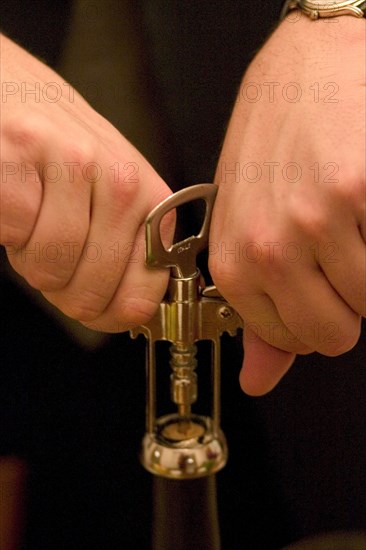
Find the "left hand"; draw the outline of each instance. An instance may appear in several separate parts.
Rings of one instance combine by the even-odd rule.
[[[244,78],[232,116],[217,169],[216,179],[219,189],[211,225],[210,270],[218,289],[243,318],[245,357],[240,379],[243,390],[252,395],[263,394],[272,389],[293,363],[296,353],[304,354],[316,351],[328,356],[335,356],[352,348],[359,338],[361,317],[366,315],[366,282],[365,105],[365,21],[348,16],[313,22],[302,14],[295,23],[285,18],[257,55]]]

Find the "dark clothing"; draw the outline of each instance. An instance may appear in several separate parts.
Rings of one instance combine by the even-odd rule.
[[[87,352],[15,284],[3,269],[1,281],[2,324],[0,406],[0,452],[24,455],[30,464],[28,525],[25,546],[26,550],[150,548],[151,479],[138,463],[137,454],[144,427],[145,386],[143,341],[131,341],[126,334],[112,336],[103,346]],[[239,343],[225,337],[223,346],[222,423],[230,445],[230,463],[217,477],[223,550],[276,550],[308,535],[334,530],[366,530],[366,339],[365,324],[360,342],[350,353],[331,359],[314,354],[299,360],[275,390],[260,399],[243,395],[237,382],[241,361],[241,348]],[[169,184],[174,188],[212,179],[226,125],[243,71],[277,20],[282,2],[148,0],[135,3],[141,18],[154,97],[167,135],[169,173],[173,175]],[[61,60],[65,33],[70,23],[71,3],[38,1],[9,3],[8,10],[1,13],[4,32],[56,67]],[[86,3],[86,9],[108,9],[109,2]]]

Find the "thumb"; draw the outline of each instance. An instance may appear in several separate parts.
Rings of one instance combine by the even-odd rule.
[[[246,394],[254,396],[260,396],[272,390],[289,369],[293,363],[296,357],[295,353],[288,352],[275,347],[262,340],[257,334],[250,329],[245,329],[244,334],[244,360],[239,379],[241,387]]]

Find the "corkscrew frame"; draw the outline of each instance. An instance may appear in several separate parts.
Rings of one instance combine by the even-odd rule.
[[[240,317],[223,299],[214,286],[201,289],[200,284],[202,279],[196,264],[196,255],[207,246],[211,217],[218,186],[211,184],[200,184],[182,190],[163,201],[146,218],[146,266],[153,268],[172,268],[167,294],[150,322],[130,331],[133,338],[143,333],[148,342],[146,348],[146,427],[141,460],[146,469],[157,475],[175,479],[187,479],[205,476],[215,473],[225,465],[227,458],[227,445],[220,427],[220,375],[221,353],[220,338],[225,331],[233,337],[242,325]],[[162,426],[171,420],[170,415],[156,418],[156,341],[172,342],[178,358],[177,371],[190,372],[185,381],[173,376],[173,398],[180,412],[189,410],[189,417],[195,426],[202,423],[205,435],[172,442],[161,437]],[[206,204],[205,216],[199,233],[165,248],[161,240],[160,225],[163,218],[170,210],[197,199],[203,199]],[[211,417],[200,417],[191,413],[190,406],[195,400],[194,376],[185,365],[178,364],[192,349],[191,366],[194,371],[195,343],[202,340],[211,341]]]

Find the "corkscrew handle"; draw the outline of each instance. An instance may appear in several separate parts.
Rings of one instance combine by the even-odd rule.
[[[166,268],[170,267],[175,270],[174,275],[178,278],[187,278],[192,276],[197,272],[196,259],[198,253],[207,247],[211,217],[217,191],[217,186],[213,184],[199,184],[181,190],[169,197],[153,209],[148,216],[146,220],[146,263],[148,267]],[[201,229],[198,235],[193,235],[179,242],[175,243],[166,250],[161,238],[160,225],[163,218],[168,212],[179,206],[198,199],[203,199],[206,204],[206,210],[205,215]]]

